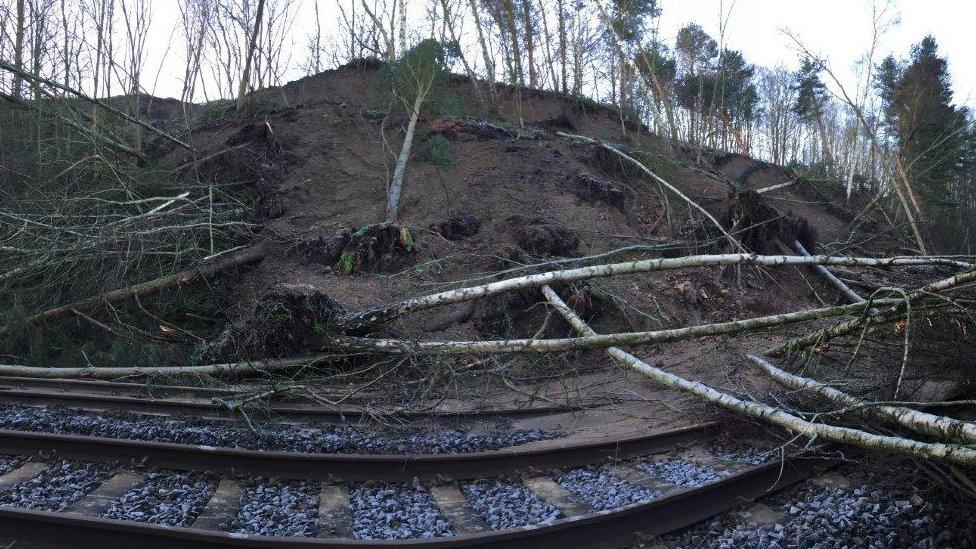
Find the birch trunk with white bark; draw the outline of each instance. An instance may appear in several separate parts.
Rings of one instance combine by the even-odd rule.
[[[855,429],[811,422],[778,409],[761,403],[745,401],[707,386],[700,382],[691,381],[657,368],[618,348],[606,349],[607,354],[617,362],[641,374],[666,387],[694,395],[712,404],[738,414],[779,426],[792,433],[813,438],[820,438],[834,442],[862,447],[870,450],[902,454],[923,459],[936,459],[953,463],[967,465],[976,465],[976,450],[958,445],[935,443],[925,443],[899,437],[878,435]],[[579,332],[585,336],[595,336],[595,332],[561,300],[553,290],[547,286],[542,289],[550,304]]]

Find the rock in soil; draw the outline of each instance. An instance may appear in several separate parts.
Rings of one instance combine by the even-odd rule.
[[[0,498],[0,504],[36,510],[55,511],[63,511],[72,503],[80,499],[95,489],[112,475],[116,468],[114,464],[79,462],[59,460],[50,463],[47,468],[34,477],[14,486]]]
[[[226,529],[241,534],[286,537],[312,537],[316,535],[319,523],[318,508],[318,483],[306,481],[279,481],[271,479],[264,479],[247,486],[244,490],[240,512]]]
[[[556,477],[557,484],[579,496],[594,508],[600,510],[609,510],[632,504],[650,501],[661,496],[663,492],[636,486],[616,476],[604,469],[593,470],[582,468],[576,468]]]
[[[522,430],[502,432],[475,433],[452,430],[420,434],[379,434],[360,431],[347,426],[329,426],[318,429],[284,425],[256,426],[257,431],[229,422],[166,419],[127,413],[94,413],[77,410],[0,405],[0,427],[20,431],[61,433],[122,439],[141,440],[251,449],[316,453],[358,453],[367,454],[390,453],[463,453],[492,450],[557,437],[559,433],[537,430]]]
[[[485,479],[463,484],[462,489],[467,496],[469,507],[478,513],[493,530],[512,528],[543,523],[550,523],[563,515],[557,508],[542,499],[516,478]]]
[[[642,470],[653,476],[672,484],[683,487],[693,487],[716,481],[729,474],[729,472],[679,459],[669,459],[655,462],[643,462],[638,465]]]
[[[441,515],[430,494],[422,484],[416,481],[412,484],[361,484],[351,490],[350,497],[353,519],[353,533],[355,538],[364,540],[379,539],[431,538],[455,535],[455,532],[447,519]]]
[[[144,482],[124,494],[110,506],[105,515],[108,518],[183,527],[190,526],[209,501],[219,480],[216,476],[204,473],[167,470],[155,470],[148,473]]]

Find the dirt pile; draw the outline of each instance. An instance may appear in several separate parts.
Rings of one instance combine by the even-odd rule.
[[[498,271],[524,272],[530,265],[572,265],[571,260],[601,253],[612,260],[653,255],[677,255],[721,249],[714,230],[695,220],[686,204],[598,145],[574,143],[554,134],[565,129],[614,141],[744,236],[743,241],[759,252],[771,252],[774,238],[798,238],[810,248],[818,237],[835,241],[847,225],[843,219],[810,203],[790,209],[754,193],[736,193],[733,174],[745,157],[706,159],[704,165],[687,152],[673,153],[655,136],[638,127],[623,132],[616,112],[553,93],[499,87],[499,107],[490,113],[448,115],[422,119],[407,174],[397,225],[382,225],[388,183],[406,119],[377,110],[365,96],[376,73],[375,63],[358,63],[258,93],[262,114],[246,118],[223,115],[200,119],[190,139],[199,152],[194,157],[175,149],[160,158],[162,166],[195,173],[216,183],[245,186],[260,208],[261,237],[274,243],[274,251],[260,265],[242,275],[228,329],[212,346],[221,357],[287,354],[289,344],[298,352],[308,331],[338,309],[353,310],[441,289],[459,281],[477,282]],[[721,268],[594,281],[574,289],[589,305],[587,318],[598,329],[656,329],[697,322],[727,320],[757,310],[768,312],[798,307],[810,301],[809,286],[795,280],[800,274],[783,270],[772,277],[746,273],[733,282]],[[537,291],[436,312],[379,329],[403,337],[475,337],[487,334],[532,336],[547,319]],[[466,80],[455,77],[448,84],[466,110],[478,110],[477,97]],[[314,288],[296,299],[320,301],[326,311],[317,317],[282,294],[281,288]],[[746,177],[749,189],[782,175],[763,163]],[[265,327],[267,314],[285,310],[293,319]],[[763,289],[774,284],[776,298]]]

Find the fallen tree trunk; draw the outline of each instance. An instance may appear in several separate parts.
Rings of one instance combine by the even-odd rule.
[[[794,389],[806,389],[831,401],[848,407],[855,412],[868,415],[897,424],[923,434],[951,439],[957,439],[970,443],[976,443],[976,424],[938,415],[922,412],[901,406],[877,405],[811,379],[794,375],[775,366],[771,363],[755,355],[747,355],[754,365],[778,383]]]
[[[297,359],[287,359],[190,366],[134,367],[59,367],[8,365],[0,365],[0,375],[51,379],[70,378],[101,379],[106,380],[123,378],[160,376],[193,375],[220,377],[229,377],[296,369],[313,365],[330,357],[321,356]]]
[[[561,132],[556,132],[559,136],[571,139],[585,141],[596,144],[628,161],[663,186],[678,196],[689,205],[701,213],[715,225],[718,229],[733,246],[736,249],[745,252],[746,250],[740,242],[727,232],[718,220],[703,207],[691,199],[671,184],[656,174],[641,162],[621,151],[615,147],[606,143],[585,136]]]
[[[853,303],[860,303],[866,300],[855,292],[842,281],[824,265],[814,265],[814,268],[829,282],[843,294]],[[792,243],[793,248],[803,256],[808,257],[811,255],[802,244],[799,240],[794,240]]]
[[[647,332],[632,332],[557,339],[523,339],[472,341],[433,341],[417,342],[402,340],[334,336],[327,341],[337,349],[385,353],[454,355],[459,354],[497,354],[530,352],[547,353],[607,348],[618,345],[644,345],[711,336],[731,335],[791,324],[799,322],[858,313],[864,310],[867,304],[851,304],[832,307],[806,310],[727,322]],[[875,301],[884,304],[894,304],[898,299]]]
[[[0,59],[0,68],[7,70],[19,77],[35,84],[43,84],[66,92],[107,111],[125,120],[135,124],[187,150],[193,151],[193,147],[187,143],[152,125],[137,117],[132,116],[107,104],[99,99],[89,96],[80,91],[61,83],[33,74],[28,73]]]
[[[903,309],[905,301],[900,299],[898,304],[877,314],[867,315],[807,334],[790,340],[768,350],[763,353],[767,356],[778,358],[809,347],[840,337],[853,333],[861,329],[867,324],[877,324],[900,320],[904,317]],[[912,291],[907,294],[909,300],[928,294],[943,292],[971,282],[976,282],[976,271],[968,271],[929,284],[921,288]]]
[[[814,438],[818,437],[834,442],[862,447],[871,450],[902,454],[923,459],[937,459],[964,465],[976,465],[976,450],[964,446],[935,443],[925,443],[899,437],[878,435],[855,429],[811,422],[773,407],[760,403],[745,401],[707,386],[700,382],[691,381],[655,367],[616,347],[606,348],[606,353],[617,362],[641,374],[666,387],[689,393],[717,406],[742,415],[779,426],[792,433]],[[550,287],[544,286],[543,292],[549,302],[578,332],[589,337],[597,335]]]
[[[257,262],[266,255],[268,246],[266,242],[249,247],[239,252],[221,257],[205,265],[102,294],[71,304],[43,311],[32,315],[26,319],[25,325],[34,326],[70,316],[78,312],[90,312],[102,304],[121,302],[137,296],[143,297],[170,287],[186,284],[236,266]],[[10,333],[13,327],[8,324],[0,328],[0,339]]]
[[[90,128],[85,128],[78,123],[66,117],[60,117],[54,114],[40,109],[32,103],[29,103],[0,91],[0,99],[7,101],[20,108],[36,113],[38,116],[50,119],[54,119],[70,127],[83,136],[87,136],[104,144],[118,151],[133,157],[140,161],[145,161],[145,155],[140,151],[126,145],[110,137],[99,132],[94,131]]]
[[[559,282],[564,283],[593,278],[715,265],[749,264],[766,266],[825,265],[862,266],[885,268],[897,266],[939,264],[970,269],[971,264],[942,258],[913,256],[880,258],[858,257],[767,255],[744,254],[690,255],[679,258],[659,258],[598,265],[546,272],[506,279],[477,286],[455,289],[387,304],[344,316],[337,321],[336,328],[342,331],[350,331],[385,322],[410,312],[487,297],[513,290],[536,287]]]

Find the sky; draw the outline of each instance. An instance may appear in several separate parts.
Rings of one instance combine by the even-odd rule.
[[[826,58],[846,88],[856,89],[857,82],[855,64],[870,50],[872,39],[872,5],[885,6],[885,1],[853,0],[662,0],[660,31],[662,40],[671,44],[680,27],[695,21],[717,40],[721,12],[728,20],[725,35],[726,47],[741,50],[750,63],[770,67],[782,64],[790,68],[797,68],[800,51],[786,31],[790,32],[817,55]],[[912,45],[930,33],[937,39],[941,53],[948,61],[953,80],[956,103],[976,108],[976,34],[972,28],[976,17],[976,0],[901,0],[892,3],[884,18],[890,25],[880,36],[877,49],[876,63],[890,53],[902,58],[907,55]]]
[[[718,40],[720,19],[726,19],[725,46],[742,51],[750,63],[770,67],[783,65],[793,70],[798,64],[799,50],[786,32],[791,32],[815,53],[829,60],[830,65],[849,93],[856,94],[859,81],[857,64],[870,48],[872,36],[872,5],[883,7],[887,4],[884,0],[661,0],[662,11],[659,26],[660,38],[670,45],[681,26],[694,21]],[[972,27],[976,18],[976,0],[893,0],[882,18],[888,25],[878,41],[876,63],[889,53],[904,58],[912,46],[930,32],[937,38],[942,56],[947,57],[954,84],[955,102],[976,109],[976,35]],[[167,47],[179,16],[175,0],[156,0],[146,73],[160,72],[154,84],[146,82],[156,95],[179,96],[183,64],[178,45]],[[314,29],[314,0],[297,0],[297,15],[289,43],[294,48],[292,61],[295,66],[304,58],[306,39]],[[338,14],[334,0],[318,0],[324,33],[334,29]],[[410,0],[411,13],[420,13],[427,0]],[[286,79],[290,80],[303,76],[296,68]]]

